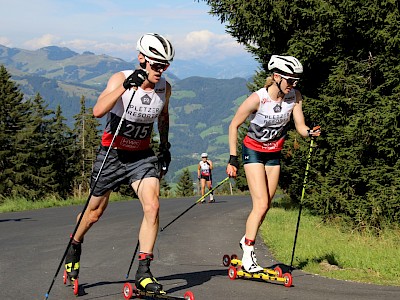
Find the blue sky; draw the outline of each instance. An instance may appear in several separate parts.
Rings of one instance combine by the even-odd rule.
[[[225,33],[225,25],[221,24],[217,17],[208,14],[209,8],[203,1],[199,2],[192,0],[48,0],[0,0],[1,13],[0,24],[0,43],[6,46],[33,50],[46,46],[53,45],[67,47],[79,53],[86,51],[91,51],[97,54],[105,54],[121,58],[130,61],[137,57],[136,42],[140,35],[147,32],[155,32],[163,35],[170,39],[176,49],[176,58],[184,60],[195,60],[213,62],[219,61],[225,58],[246,57],[251,57],[231,36]]]

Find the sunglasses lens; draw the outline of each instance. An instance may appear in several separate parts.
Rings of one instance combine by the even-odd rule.
[[[166,64],[154,64],[154,66],[156,70],[160,70],[162,69],[163,71],[168,70],[166,69],[170,66]]]
[[[146,57],[145,58],[148,63],[149,61],[150,66],[154,71],[158,71],[162,70],[165,71],[169,67],[169,63],[159,63]]]

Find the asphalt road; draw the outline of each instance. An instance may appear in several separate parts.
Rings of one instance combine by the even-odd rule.
[[[189,289],[195,294],[196,300],[225,299],[297,299],[302,300],[325,299],[333,300],[354,299],[400,299],[400,287],[390,287],[356,283],[329,279],[295,270],[293,274],[293,287],[287,288],[278,283],[240,279],[230,280],[227,275],[227,268],[222,265],[223,254],[240,254],[238,243],[244,232],[245,221],[251,205],[249,196],[239,196],[227,197],[217,196],[217,203],[197,205],[175,222],[159,234],[155,250],[155,259],[152,264],[152,272],[164,286],[165,290],[174,295],[182,296]],[[0,213],[0,299],[43,299],[52,281],[69,239],[69,234],[73,231],[76,214],[82,210],[83,205],[65,208],[55,208],[15,213]],[[137,200],[126,202],[111,203],[102,218],[91,230],[85,238],[81,263],[79,299],[98,299],[102,300],[123,299],[122,290],[125,278],[137,240],[138,229],[142,216],[141,206]],[[195,202],[197,198],[193,197],[185,199],[161,199],[160,225],[163,227]],[[76,299],[71,288],[62,284],[62,269],[58,274],[48,299]],[[256,252],[260,263],[265,266],[273,266],[278,263],[271,257],[267,248],[258,239]],[[128,280],[132,282],[137,266],[136,260]]]

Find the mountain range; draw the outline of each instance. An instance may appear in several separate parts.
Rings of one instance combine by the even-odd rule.
[[[216,180],[225,178],[224,171],[229,154],[227,133],[229,123],[238,106],[249,94],[247,84],[252,74],[249,68],[236,69],[238,73],[244,76],[230,77],[235,68],[230,68],[228,62],[222,63],[223,67],[202,65],[195,62],[185,62],[176,60],[164,75],[172,86],[172,95],[170,101],[170,136],[172,159],[170,171],[167,175],[167,181],[177,182],[183,168],[189,167],[190,172],[195,176],[200,153],[207,152],[216,165],[215,173]],[[79,112],[80,107],[79,103],[81,96],[85,96],[88,107],[93,106],[100,92],[104,89],[108,79],[112,74],[122,70],[135,68],[135,63],[105,55],[97,55],[89,51],[79,54],[67,48],[52,46],[42,48],[34,51],[7,47],[0,45],[0,64],[3,64],[26,97],[31,97],[39,93],[53,111],[59,104],[69,125],[73,125],[73,116]],[[216,74],[220,71],[219,79],[208,76],[188,76],[193,65],[198,74]]]

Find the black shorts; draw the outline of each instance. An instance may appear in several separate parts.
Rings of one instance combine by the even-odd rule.
[[[122,184],[127,184],[131,185],[135,181],[151,177],[159,178],[158,160],[152,149],[137,151],[128,151],[115,149],[111,149],[93,191],[93,196],[102,196],[108,191],[117,189]],[[103,163],[108,147],[101,146],[97,154],[92,173],[91,180],[91,188],[92,190],[100,168]]]
[[[273,166],[280,165],[280,162],[281,152],[261,152],[253,150],[248,148],[243,144],[242,151],[242,156],[243,164],[254,163],[261,163],[266,166]]]
[[[211,173],[210,175],[202,175],[201,174],[200,179],[205,179],[207,181],[211,181],[212,179]]]

